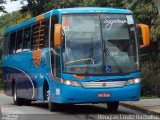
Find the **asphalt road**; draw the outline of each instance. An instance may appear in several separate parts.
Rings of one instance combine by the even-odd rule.
[[[109,113],[107,110],[107,105],[105,104],[85,104],[77,105],[62,107],[59,111],[55,112],[50,112],[47,107],[47,103],[33,102],[31,106],[17,106],[13,105],[12,97],[10,97],[6,96],[1,93],[0,96],[0,102],[2,118],[0,119],[5,120],[110,120],[123,119],[127,119],[128,117],[132,118],[136,116],[134,115],[144,115],[144,113],[128,108],[124,107],[120,105],[117,113]]]

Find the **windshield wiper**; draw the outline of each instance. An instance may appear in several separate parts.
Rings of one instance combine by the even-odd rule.
[[[91,37],[91,41],[90,45],[91,45],[89,52],[89,54],[88,58],[89,58],[87,62],[86,70],[85,71],[85,75],[88,75],[89,68],[89,64],[91,60],[92,61],[94,65],[93,56],[93,37]]]
[[[123,71],[121,67],[119,65],[115,59],[111,54],[107,47],[106,48],[106,44],[104,40],[104,47],[105,47],[103,51],[105,54],[106,55],[110,57],[114,63],[116,67],[120,73],[123,73]]]

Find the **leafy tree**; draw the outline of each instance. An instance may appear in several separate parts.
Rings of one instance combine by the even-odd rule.
[[[30,11],[32,12],[33,16],[36,16],[42,13],[49,11],[53,9],[61,8],[74,7],[78,7],[80,2],[82,1],[80,0],[25,0],[29,3],[25,6],[23,6],[21,11],[23,12]]]
[[[155,17],[157,18],[152,19],[151,24],[152,22],[151,31],[151,36],[153,39],[154,40],[158,41],[159,40],[160,42],[160,16]]]
[[[78,7],[81,0],[51,0],[51,1],[47,3],[44,7],[44,11],[48,11],[53,9],[62,8],[76,7]]]
[[[83,0],[80,4],[80,6],[91,7],[91,6],[98,7],[98,6],[101,7],[99,6],[104,7],[108,6],[108,0]]]
[[[49,0],[26,0],[28,4],[27,5],[22,7],[21,12],[25,12],[29,11],[35,16],[45,12],[44,10],[44,6],[49,2],[51,1]]]
[[[2,4],[6,4],[6,0],[0,0],[0,8],[0,12],[7,13],[7,12],[4,7],[5,6],[1,5]]]
[[[124,8],[131,9],[134,13],[138,21],[136,22],[143,23],[147,24],[151,26],[151,22],[153,18],[154,19],[158,14],[158,9],[154,4],[152,1],[153,0],[123,0],[122,4],[124,5]]]

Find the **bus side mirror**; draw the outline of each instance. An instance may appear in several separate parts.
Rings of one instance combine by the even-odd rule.
[[[60,49],[60,48],[62,41],[62,25],[60,24],[55,24],[54,27],[54,44],[56,48]]]
[[[149,27],[147,25],[143,24],[137,24],[137,27],[141,29],[142,37],[143,43],[141,46],[140,44],[140,48],[146,47],[150,45],[150,38]]]

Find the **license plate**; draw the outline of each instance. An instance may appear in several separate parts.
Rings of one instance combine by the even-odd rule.
[[[101,98],[109,98],[110,97],[110,93],[98,93],[98,97]]]

